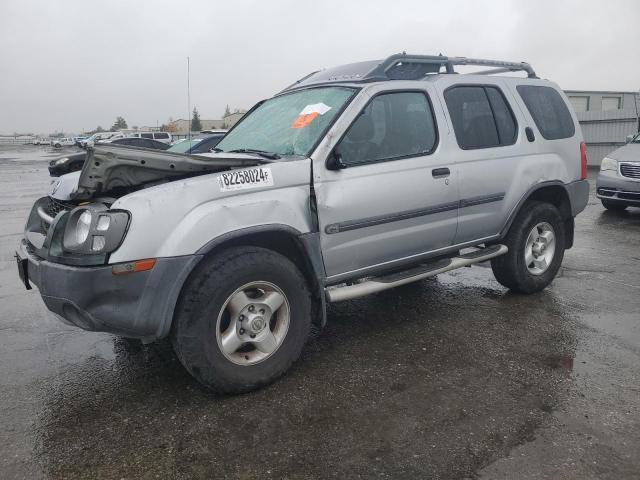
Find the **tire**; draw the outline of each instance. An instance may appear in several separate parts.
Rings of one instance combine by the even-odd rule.
[[[514,221],[503,243],[509,248],[508,253],[491,260],[491,267],[498,282],[512,291],[520,293],[532,293],[540,291],[550,284],[557,274],[563,259],[565,248],[565,233],[561,216],[557,208],[551,204],[537,201],[531,201],[524,205]],[[525,258],[525,250],[529,251],[529,258],[534,261],[528,264]],[[527,242],[531,239],[539,239],[539,242],[534,242],[533,247]],[[546,268],[540,268],[544,261]],[[553,238],[554,242],[550,242],[548,238]]]
[[[207,388],[218,393],[234,394],[247,392],[262,387],[276,380],[297,360],[310,334],[312,308],[311,297],[304,276],[289,259],[273,251],[256,247],[239,247],[227,250],[205,261],[190,278],[184,288],[174,316],[171,337],[174,349],[181,362],[191,375]],[[232,341],[224,352],[222,347],[223,339],[232,337],[236,343],[241,339],[250,340],[236,350]],[[271,317],[268,304],[267,295],[278,300],[282,296],[281,306],[275,308]],[[272,335],[271,343],[257,341],[268,336],[267,329]],[[271,353],[264,353],[274,345],[273,341],[278,343]],[[250,300],[246,304],[237,298]],[[255,335],[252,340],[246,335]]]
[[[607,200],[601,199],[602,205],[608,210],[616,212],[621,212],[627,209],[627,205],[619,203],[613,202]]]

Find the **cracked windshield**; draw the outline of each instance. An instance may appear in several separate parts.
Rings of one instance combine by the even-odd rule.
[[[273,153],[280,155],[295,155],[308,156],[315,145],[327,129],[335,117],[349,99],[353,96],[355,89],[344,87],[329,87],[327,88],[313,88],[276,97],[266,101],[252,112],[218,144],[217,150],[227,152],[242,150],[252,150]]]

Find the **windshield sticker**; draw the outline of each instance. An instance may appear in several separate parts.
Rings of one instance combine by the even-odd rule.
[[[217,178],[221,192],[226,192],[253,188],[262,187],[269,187],[274,185],[270,167],[258,167],[250,169],[226,172],[221,174]]]
[[[315,104],[307,105],[300,113],[293,123],[291,127],[295,129],[303,128],[311,124],[314,119],[319,115],[323,115],[331,109],[331,107],[323,103],[319,103]]]

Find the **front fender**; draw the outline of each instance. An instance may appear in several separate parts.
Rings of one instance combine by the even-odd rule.
[[[219,173],[204,175],[168,183],[136,192],[119,199],[112,207],[131,211],[131,223],[121,247],[110,256],[109,264],[147,258],[169,257],[194,254],[211,241],[231,231],[263,225],[277,224],[286,225],[302,233],[310,232],[312,224],[309,202],[310,160],[306,159],[287,162],[276,162],[266,165],[271,169],[274,185],[222,193],[218,181]]]

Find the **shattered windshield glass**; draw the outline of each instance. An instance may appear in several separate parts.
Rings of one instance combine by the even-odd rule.
[[[324,87],[304,90],[278,96],[266,101],[245,117],[239,125],[226,135],[218,145],[216,150],[225,152],[249,150],[265,152],[281,155],[295,155],[308,156],[316,143],[325,132],[336,115],[355,93],[355,89],[346,87]]]

